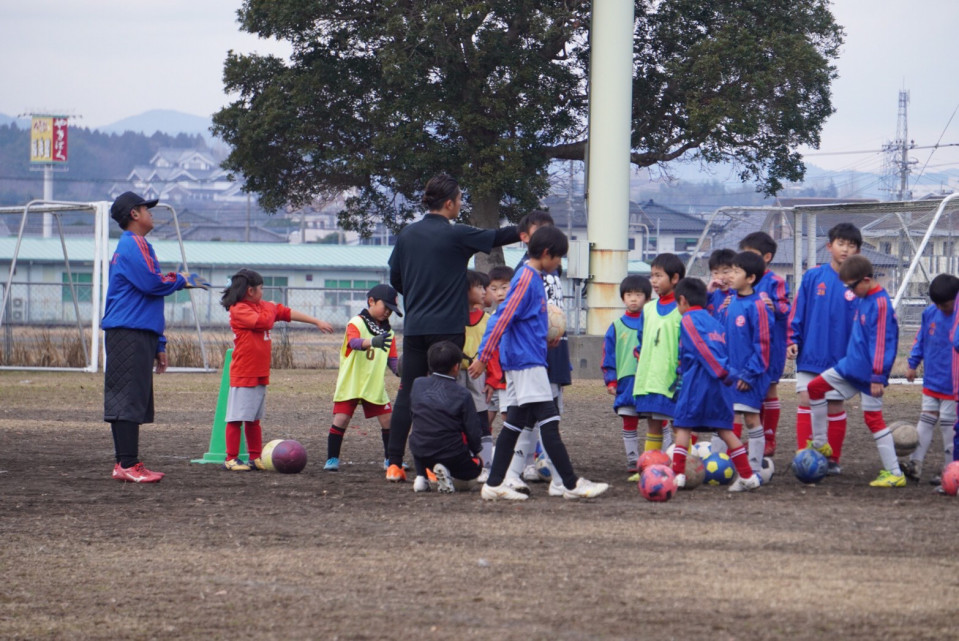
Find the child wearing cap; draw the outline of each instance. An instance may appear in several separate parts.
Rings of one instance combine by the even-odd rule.
[[[380,284],[373,287],[367,294],[367,307],[348,322],[340,352],[340,363],[334,398],[334,415],[328,438],[328,458],[324,466],[326,471],[338,471],[344,433],[357,406],[362,402],[366,419],[376,417],[380,424],[385,459],[387,459],[392,408],[385,387],[384,375],[387,367],[399,377],[397,352],[388,318],[393,312],[402,317],[397,304],[397,291],[389,285]],[[388,459],[384,461],[384,469],[388,464]]]

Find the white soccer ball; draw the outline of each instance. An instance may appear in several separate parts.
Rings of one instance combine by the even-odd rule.
[[[762,466],[759,474],[763,484],[769,484],[774,474],[775,470],[773,459],[769,457],[765,457],[762,462]]]
[[[704,461],[712,452],[711,446],[709,440],[699,440],[690,448],[690,452]]]
[[[544,482],[551,482],[552,478],[552,475],[548,460],[545,455],[541,454],[535,458],[535,469],[540,479]]]

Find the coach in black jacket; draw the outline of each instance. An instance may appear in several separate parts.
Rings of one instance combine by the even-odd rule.
[[[481,229],[461,224],[451,224],[459,215],[462,202],[462,193],[456,180],[443,173],[430,179],[426,186],[423,201],[429,212],[420,220],[402,229],[389,260],[390,284],[403,296],[404,310],[403,344],[401,382],[392,411],[388,452],[390,461],[385,478],[391,481],[407,480],[402,465],[411,422],[409,394],[414,380],[428,374],[427,351],[431,345],[446,339],[462,349],[469,315],[466,273],[469,260],[477,252],[489,253],[493,248],[518,242],[520,238],[516,226],[493,229]]]

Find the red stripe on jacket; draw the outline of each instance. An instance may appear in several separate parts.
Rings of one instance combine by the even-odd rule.
[[[692,340],[695,347],[711,369],[717,378],[723,378],[727,373],[725,369],[721,367],[712,352],[701,337],[690,316],[684,316],[681,322]]]
[[[886,297],[879,297],[877,301],[877,307],[878,317],[877,321],[876,342],[873,364],[873,374],[880,375],[883,373],[886,331],[887,301]]]
[[[524,298],[532,279],[536,272],[531,268],[525,270],[518,281],[512,297],[498,319],[490,334],[489,340],[485,344],[483,352],[477,356],[484,363],[490,360],[520,302]]]

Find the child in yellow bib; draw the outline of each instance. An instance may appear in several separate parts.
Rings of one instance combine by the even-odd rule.
[[[366,419],[376,417],[380,423],[384,452],[388,446],[392,408],[385,387],[384,375],[387,368],[398,376],[397,351],[393,339],[393,333],[388,320],[393,311],[402,317],[397,304],[398,293],[390,285],[380,284],[372,288],[367,295],[368,307],[350,320],[347,326],[340,352],[340,363],[334,398],[334,415],[328,438],[328,457],[323,470],[337,471],[344,434],[357,406],[362,403]]]

